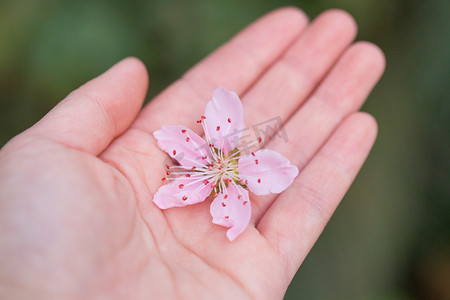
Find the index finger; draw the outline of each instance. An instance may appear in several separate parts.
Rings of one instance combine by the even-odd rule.
[[[149,132],[159,129],[163,125],[188,125],[194,122],[203,113],[206,102],[210,99],[213,91],[217,86],[221,85],[240,94],[247,90],[270,65],[285,52],[290,45],[296,40],[308,23],[306,15],[298,9],[289,7],[276,10],[260,18],[195,66],[182,77],[171,85],[155,98],[143,109],[134,126]]]

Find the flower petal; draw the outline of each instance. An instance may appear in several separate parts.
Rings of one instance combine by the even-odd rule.
[[[293,181],[299,172],[297,167],[290,164],[290,161],[277,152],[270,150],[264,149],[240,158],[238,164],[239,178],[246,180],[246,184],[250,190],[257,195],[264,195],[270,193],[280,193],[286,189]]]
[[[222,193],[217,196],[211,204],[210,208],[210,212],[213,218],[212,223],[231,228],[227,232],[227,237],[231,242],[244,231],[249,223],[251,215],[251,208],[248,191],[231,183],[227,189],[227,194]]]
[[[168,184],[161,186],[155,195],[153,201],[159,208],[164,209],[175,207],[180,207],[197,203],[204,201],[208,197],[212,190],[211,184],[204,184],[201,178],[197,176],[187,177],[183,176],[177,178]],[[195,175],[195,172],[191,173]]]
[[[222,87],[218,87],[214,92],[211,100],[207,104],[205,111],[206,120],[203,120],[207,132],[205,132],[206,137],[210,139],[211,143],[215,145],[216,148],[223,150],[226,155],[236,147],[241,137],[244,127],[244,117],[242,104],[236,93],[229,91]]]
[[[164,126],[159,130],[155,131],[153,134],[158,142],[158,146],[172,157],[176,159],[183,167],[188,168],[196,167],[197,168],[201,167],[207,164],[207,159],[211,161],[211,155],[208,147],[203,139],[189,128],[182,126]]]

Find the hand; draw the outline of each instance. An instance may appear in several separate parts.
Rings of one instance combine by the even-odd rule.
[[[72,93],[30,129],[11,140],[0,152],[0,298],[71,298],[164,299],[179,297],[194,299],[235,298],[275,299],[282,297],[292,278],[355,177],[371,148],[377,132],[375,120],[366,113],[357,112],[384,70],[384,56],[377,47],[367,42],[352,43],[356,33],[355,23],[349,15],[340,11],[326,11],[311,23],[297,9],[285,8],[271,13],[257,21],[202,61],[140,110],[147,88],[147,73],[142,63],[134,58],[127,58]],[[278,151],[299,167],[300,173],[290,188],[281,194],[261,197],[252,196],[252,221],[248,228],[233,243],[227,240],[224,227],[212,224],[209,209],[210,200],[189,207],[161,210],[154,205],[152,197],[162,183],[164,172],[162,164],[167,155],[156,146],[152,133],[163,125],[184,124],[201,132],[200,126],[192,126],[202,113],[215,88],[220,85],[237,92],[243,101],[247,126],[280,116],[290,142],[274,137],[265,147]]]

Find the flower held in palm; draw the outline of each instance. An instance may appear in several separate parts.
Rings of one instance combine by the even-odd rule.
[[[298,169],[279,153],[266,149],[251,152],[248,150],[262,142],[261,137],[242,148],[237,147],[244,131],[244,123],[243,108],[239,97],[233,92],[227,91],[224,87],[219,87],[214,91],[212,99],[207,103],[205,113],[198,122],[202,125],[205,135],[204,139],[188,128],[183,126],[163,126],[160,130],[153,132],[159,147],[165,151],[181,165],[165,167],[167,176],[162,179],[170,183],[160,187],[153,200],[160,209],[190,205],[204,201],[209,196],[214,198],[210,207],[210,212],[213,218],[212,222],[230,228],[227,232],[228,239],[232,241],[246,229],[251,217],[251,205],[248,190],[257,195],[263,195],[271,193],[281,193],[290,185],[298,174]]]

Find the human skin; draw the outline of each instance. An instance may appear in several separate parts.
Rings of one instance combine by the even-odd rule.
[[[368,42],[353,43],[356,33],[355,21],[346,13],[338,10],[325,11],[312,22],[297,8],[282,8],[262,17],[188,71],[141,110],[148,84],[147,68],[136,58],[127,58],[70,94],[34,126],[12,139],[0,151],[0,299],[169,299],[174,298],[197,299],[281,299],[290,282],[357,174],[368,154],[376,137],[377,127],[373,116],[358,111],[384,70],[384,57],[379,48]],[[164,175],[162,164],[167,155],[157,147],[152,133],[164,125],[186,125],[201,134],[201,127],[195,124],[215,88],[220,85],[234,91],[242,98],[247,126],[280,116],[290,142],[275,137],[264,146],[279,152],[299,168],[300,174],[284,193],[261,196],[251,195],[252,219],[247,229],[233,242],[227,240],[224,227],[212,224],[209,211],[210,199],[192,206],[160,210],[152,201]]]

